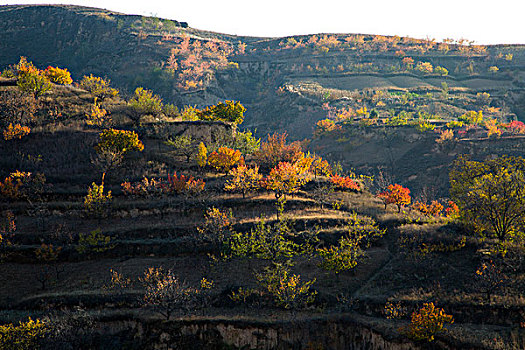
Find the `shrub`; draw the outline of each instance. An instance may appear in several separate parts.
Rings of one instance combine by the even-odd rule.
[[[103,127],[110,126],[111,122],[111,118],[109,117],[108,113],[105,109],[101,108],[100,104],[97,103],[97,98],[95,98],[94,104],[90,107],[90,111],[85,114],[86,118],[86,124],[94,126]]]
[[[447,144],[453,141],[454,141],[454,132],[451,130],[445,130],[440,133],[440,137],[436,139],[436,142],[439,144],[443,144],[441,145]]]
[[[330,177],[330,181],[335,187],[336,188],[342,190],[348,190],[359,191],[360,187],[358,183],[349,177],[343,177],[336,174]]]
[[[114,246],[111,243],[111,237],[106,235],[102,234],[100,229],[92,231],[88,234],[80,234],[78,242],[76,249],[80,254],[84,254],[94,252],[99,253],[107,251],[113,249]]]
[[[357,265],[364,253],[360,246],[361,237],[342,237],[339,241],[338,246],[327,247],[318,249],[318,253],[322,260],[319,266],[325,269],[334,271],[336,273],[353,269]]]
[[[487,130],[487,136],[490,137],[496,136],[497,137],[501,136],[502,131],[498,128],[497,124],[497,121],[493,119],[485,121],[484,125]]]
[[[218,171],[225,172],[225,173],[229,172],[232,167],[239,163],[242,163],[242,157],[240,151],[225,147],[221,147],[216,151],[211,153],[208,157],[208,164],[214,168]]]
[[[461,121],[451,121],[446,124],[447,128],[452,129],[459,128],[463,127],[463,122]]]
[[[162,100],[158,95],[154,95],[152,91],[140,87],[135,90],[134,96],[129,102],[130,107],[139,115],[148,114],[155,116],[161,113],[163,108]]]
[[[436,201],[432,201],[430,205],[427,204],[419,201],[417,201],[412,205],[412,209],[418,211],[422,214],[426,216],[440,216],[442,211],[443,211],[443,205],[440,203]]]
[[[481,110],[477,112],[473,111],[469,111],[459,117],[458,116],[459,121],[463,121],[465,124],[474,125],[480,124],[483,120],[483,115]]]
[[[45,94],[47,91],[51,90],[52,86],[48,78],[45,76],[43,72],[35,68],[31,65],[22,67],[18,72],[17,85],[21,91],[31,93],[35,99]]]
[[[434,73],[435,73],[441,76],[447,76],[449,72],[448,71],[446,68],[439,66],[438,66],[434,68]]]
[[[231,209],[228,211],[222,211],[214,207],[212,207],[206,211],[205,217],[205,221],[203,225],[197,228],[199,234],[199,238],[205,238],[211,241],[224,241],[226,237],[228,237],[233,230],[232,226],[234,219]]]
[[[88,91],[98,98],[102,100],[107,98],[114,97],[118,96],[119,92],[118,90],[110,87],[110,79],[104,79],[91,75],[89,76],[84,76],[80,83],[80,87]]]
[[[44,337],[47,331],[47,328],[45,324],[39,320],[33,321],[31,318],[26,322],[19,321],[19,325],[8,324],[0,325],[0,348],[6,350],[32,350],[37,348],[40,339]]]
[[[35,197],[41,193],[46,180],[45,176],[40,173],[33,174],[29,172],[21,172],[17,170],[9,175],[3,182],[0,182],[0,197],[2,197],[14,200],[25,198],[29,199]]]
[[[181,174],[178,178],[176,171],[173,176],[168,174],[169,191],[173,191],[179,193],[189,194],[194,195],[199,193],[203,191],[205,186],[205,182],[201,179],[196,179],[192,176],[187,177]]]
[[[325,119],[321,120],[316,123],[316,127],[314,133],[316,136],[320,136],[327,133],[331,132],[335,130],[341,129],[341,126],[337,125],[336,125],[334,121],[329,119]]]
[[[66,69],[60,69],[62,68],[48,66],[46,70],[44,72],[45,76],[52,82],[56,84],[67,85],[72,83],[73,81],[70,72]]]
[[[431,74],[434,70],[432,64],[428,62],[418,62],[415,68],[418,71],[425,74]]]
[[[255,153],[260,147],[260,139],[253,136],[251,131],[248,130],[243,132],[238,132],[235,134],[235,138],[233,143],[232,148],[239,150],[243,155],[251,154]]]
[[[6,141],[8,140],[19,139],[26,136],[30,133],[30,128],[26,126],[22,126],[19,124],[15,124],[14,127],[12,123],[8,125],[8,126],[3,132],[3,136]]]
[[[215,120],[234,123],[238,125],[242,123],[244,119],[244,113],[246,110],[244,106],[240,102],[228,101],[220,102],[216,105],[211,106],[207,107],[203,110],[197,112],[199,119],[206,120]]]
[[[435,307],[433,303],[425,303],[421,309],[417,312],[412,313],[411,322],[408,327],[409,328],[404,329],[404,333],[411,339],[418,341],[425,341],[430,342],[434,340],[436,334],[443,331],[444,326],[446,323],[451,324],[454,322],[453,317],[445,313],[443,309]]]
[[[427,122],[421,122],[421,121],[416,125],[416,129],[421,132],[431,131],[435,129],[435,125]]]
[[[278,263],[273,263],[271,267],[266,267],[262,273],[256,275],[259,285],[272,296],[274,301],[277,306],[287,309],[296,309],[305,307],[313,302],[317,293],[316,291],[310,291],[311,286],[315,283],[316,279],[305,282],[301,281],[300,275],[291,274],[288,266]]]
[[[102,216],[108,208],[112,198],[111,191],[108,191],[105,195],[104,190],[104,184],[98,185],[94,181],[88,189],[88,193],[84,198],[84,207],[87,212],[92,215],[98,216]]]
[[[166,186],[159,180],[153,178],[149,179],[145,176],[144,179],[137,183],[124,182],[121,185],[122,190],[125,195],[138,196],[149,196],[161,194],[166,191]]]

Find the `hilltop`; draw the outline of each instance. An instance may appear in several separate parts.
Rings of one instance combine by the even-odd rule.
[[[497,117],[502,119],[525,118],[524,72],[525,50],[523,46],[504,45],[478,46],[464,40],[441,43],[420,39],[353,34],[324,34],[278,38],[239,37],[191,28],[187,23],[153,17],[131,16],[104,10],[74,6],[1,6],[0,11],[1,48],[0,67],[16,62],[20,56],[28,56],[37,64],[67,66],[76,80],[87,74],[109,77],[118,88],[131,94],[138,85],[153,89],[167,101],[174,103],[180,108],[186,105],[206,106],[227,99],[239,100],[247,107],[246,126],[256,129],[261,137],[276,130],[287,130],[292,138],[298,139],[311,136],[317,122],[328,115],[323,105],[339,109],[375,108],[382,116],[405,109],[407,103],[394,100],[391,94],[408,93],[435,96],[445,90],[451,97],[449,101],[430,98],[423,109],[450,119],[461,115],[479,93],[490,93],[491,100],[488,106],[498,110]],[[364,100],[367,96],[376,98],[370,102]]]

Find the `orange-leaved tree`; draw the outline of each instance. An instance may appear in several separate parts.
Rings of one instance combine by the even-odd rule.
[[[225,190],[227,191],[238,192],[242,193],[244,199],[247,192],[256,190],[259,186],[259,182],[262,178],[262,174],[259,173],[259,168],[257,165],[252,168],[249,168],[245,165],[240,165],[233,169],[228,173],[233,177],[227,181],[225,185]]]
[[[287,162],[280,162],[276,167],[272,169],[267,177],[262,181],[266,189],[272,191],[275,197],[278,201],[285,197],[286,195],[295,193],[307,180],[304,176],[304,174],[299,167],[294,164]]]
[[[30,129],[29,127],[18,124],[13,125],[11,122],[3,132],[4,141],[5,140],[21,139],[22,137],[26,136],[30,133]]]
[[[421,309],[417,312],[412,313],[411,322],[408,327],[403,332],[410,338],[417,341],[433,341],[436,334],[442,331],[446,323],[452,324],[454,321],[452,315],[446,314],[442,308],[436,308],[432,302],[430,303],[425,303]]]
[[[265,170],[271,169],[278,165],[281,162],[295,163],[304,156],[301,143],[297,141],[287,144],[286,142],[287,134],[286,132],[282,134],[275,133],[272,135],[268,135],[268,138],[266,142],[262,142],[258,151],[253,154],[258,165]]]
[[[427,216],[440,216],[443,209],[444,208],[442,204],[437,201],[434,200],[429,204],[423,202],[417,201],[413,203],[412,208],[413,209],[418,211],[424,215]]]
[[[212,152],[208,157],[208,164],[214,168],[218,171],[221,171],[226,173],[229,172],[232,167],[238,164],[243,162],[240,150],[236,150],[226,147],[221,147],[216,151]]]
[[[336,174],[332,176],[331,175],[330,181],[335,187],[335,188],[343,190],[350,190],[359,191],[360,189],[359,183],[358,183],[349,177],[343,177]]]
[[[411,203],[410,190],[398,184],[392,184],[388,186],[387,190],[382,192],[378,194],[378,197],[383,200],[386,210],[387,204],[395,204],[398,208],[398,212],[400,212],[402,207]]]
[[[201,179],[196,179],[192,176],[187,177],[184,175],[177,176],[175,172],[172,177],[169,173],[168,176],[169,189],[178,193],[191,194],[197,194],[203,191],[205,186],[205,182]]]

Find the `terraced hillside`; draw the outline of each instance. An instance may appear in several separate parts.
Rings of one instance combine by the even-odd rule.
[[[8,65],[24,54],[40,65],[55,64],[69,67],[75,78],[90,73],[111,78],[120,89],[131,92],[138,86],[151,88],[180,107],[187,105],[209,105],[225,99],[240,100],[248,109],[245,127],[255,128],[263,136],[276,130],[288,130],[292,138],[298,139],[311,136],[316,122],[327,115],[326,107],[355,110],[366,106],[369,110],[376,109],[382,117],[397,113],[405,106],[386,99],[390,93],[408,93],[438,95],[445,93],[451,97],[450,101],[433,101],[426,109],[445,118],[454,118],[462,114],[462,106],[476,99],[478,93],[489,93],[492,99],[488,106],[499,110],[495,113],[501,119],[525,118],[524,71],[525,51],[521,45],[478,46],[464,40],[440,43],[419,39],[351,34],[325,34],[279,38],[237,37],[190,28],[186,23],[151,17],[130,16],[98,9],[69,6],[1,6],[0,11],[1,49],[0,66]],[[380,94],[372,103],[363,101],[363,96],[372,96]]]
[[[38,69],[23,61],[10,72],[17,77],[0,80],[3,137],[0,143],[0,325],[8,330],[31,318],[42,322],[26,339],[33,348],[54,349],[147,349],[168,348],[344,349],[353,348],[394,349],[471,349],[520,348],[525,344],[524,311],[525,266],[522,240],[503,243],[492,237],[480,237],[459,225],[453,205],[430,214],[414,207],[398,209],[370,193],[370,178],[342,173],[338,168],[303,152],[301,143],[287,143],[283,136],[247,146],[247,134],[238,131],[234,124],[218,120],[185,120],[164,114],[173,109],[163,106],[157,116],[142,111],[139,104],[114,95],[100,99],[80,86],[50,84],[50,90],[37,97],[21,91],[23,74],[40,74]],[[456,320],[430,342],[428,337],[420,341],[409,331],[412,314],[431,302]],[[120,139],[104,144],[107,133],[137,138],[117,163],[110,156]],[[230,191],[237,175],[227,169],[229,154],[240,174],[257,173],[246,191]],[[204,163],[200,143],[209,148]],[[13,120],[29,128],[12,128]],[[15,338],[3,337],[1,346]],[[155,102],[154,95],[144,99]]]

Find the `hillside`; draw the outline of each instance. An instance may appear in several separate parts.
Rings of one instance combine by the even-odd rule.
[[[400,213],[392,206],[385,207],[365,186],[367,178],[344,178],[351,186],[328,187],[335,177],[306,173],[280,207],[275,190],[257,185],[245,194],[225,190],[232,177],[211,166],[201,167],[193,155],[189,159],[165,142],[165,135],[186,135],[207,143],[229,144],[237,136],[226,123],[196,121],[150,122],[134,128],[128,121],[133,108],[119,97],[104,99],[102,106],[110,112],[113,128],[136,130],[145,148],[126,154],[122,164],[106,170],[103,195],[111,191],[111,201],[90,207],[86,189],[100,183],[102,153],[96,150],[105,129],[86,123],[95,96],[78,87],[54,85],[47,94],[39,98],[29,134],[16,139],[0,139],[2,178],[0,185],[1,238],[0,247],[0,323],[20,322],[29,318],[45,320],[48,328],[42,344],[44,349],[79,348],[151,349],[162,347],[193,349],[208,348],[318,348],[345,349],[356,344],[375,349],[428,349],[427,343],[409,340],[403,331],[411,313],[427,302],[435,303],[454,316],[456,323],[437,336],[432,348],[455,349],[489,349],[524,345],[522,292],[525,279],[520,244],[509,244],[502,275],[514,283],[498,285],[487,298],[483,293],[485,280],[478,281],[475,269],[496,255],[494,239],[482,239],[463,230],[451,217],[427,215],[414,210]],[[342,237],[360,233],[354,263],[337,272],[319,252],[339,247]],[[273,266],[290,266],[290,287],[311,283],[309,299],[301,299],[302,292],[291,290],[280,296],[261,276]],[[150,288],[163,288],[150,280],[163,277],[178,287],[163,298],[150,300]],[[0,95],[14,93],[18,86],[1,79]],[[176,186],[179,181],[203,181],[201,190]],[[264,164],[257,154],[244,154],[247,165]],[[54,104],[61,105],[61,115],[50,113]],[[272,175],[261,169],[267,180]],[[162,302],[167,297],[174,305]]]
[[[353,34],[325,34],[287,38],[236,37],[191,28],[187,23],[75,6],[19,6],[0,6],[0,345],[0,349],[80,350],[107,349],[367,349],[380,350],[481,349],[515,350],[525,348],[525,124],[517,119],[525,117],[525,46],[477,46],[464,42],[437,43],[426,40]]]
[[[76,80],[86,73],[109,77],[118,88],[131,93],[138,85],[153,89],[167,101],[173,102],[180,108],[186,105],[205,106],[227,99],[239,100],[247,107],[246,126],[256,130],[261,137],[276,130],[287,130],[294,139],[310,137],[316,122],[327,115],[324,103],[335,109],[361,108],[376,109],[382,115],[392,114],[390,110],[415,109],[392,99],[391,93],[411,93],[434,96],[423,106],[417,107],[446,118],[458,117],[475,99],[478,93],[488,92],[492,98],[488,106],[498,110],[495,114],[501,119],[525,118],[525,68],[525,51],[523,46],[475,46],[466,41],[442,43],[406,38],[351,34],[326,34],[281,38],[237,37],[190,28],[186,23],[150,17],[130,16],[103,10],[73,6],[1,6],[0,11],[0,67],[16,62],[23,54],[38,64],[68,66]],[[418,67],[419,62],[447,69],[448,76],[441,70],[430,73],[425,65]],[[436,97],[443,89],[443,82],[450,97],[448,102]],[[497,67],[498,71],[490,73],[489,67]],[[375,95],[372,102],[362,99]]]

